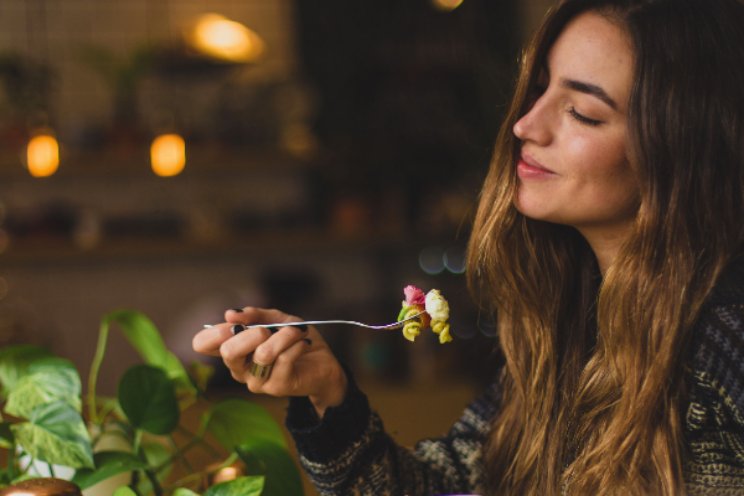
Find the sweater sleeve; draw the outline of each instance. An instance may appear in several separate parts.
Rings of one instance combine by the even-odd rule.
[[[380,417],[370,409],[367,399],[350,377],[349,387],[344,402],[337,407],[328,409],[321,421],[307,398],[291,398],[286,424],[297,446],[301,464],[321,495],[426,495],[454,493],[472,493],[482,491],[481,449],[497,407],[498,397],[496,386],[492,386],[472,403],[444,437],[420,441],[413,450],[401,447],[386,433]]]
[[[695,367],[699,376],[707,382],[730,423],[729,428],[744,436],[744,303],[728,303],[714,306],[706,312],[702,320],[701,333],[695,344]]]

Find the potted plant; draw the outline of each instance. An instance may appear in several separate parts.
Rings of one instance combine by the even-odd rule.
[[[68,477],[88,495],[108,484],[105,495],[126,496],[193,496],[204,490],[203,496],[302,495],[302,485],[296,466],[290,454],[280,427],[262,407],[247,400],[229,398],[210,403],[204,395],[209,375],[208,366],[195,366],[190,376],[180,361],[165,346],[156,326],[143,313],[120,309],[105,316],[101,323],[96,351],[89,372],[87,393],[83,402],[80,375],[71,362],[36,346],[18,345],[0,349],[0,401],[3,405],[0,426],[0,488],[33,477]],[[130,367],[120,378],[116,399],[96,395],[96,383],[105,356],[108,336],[114,323],[142,358],[143,363]],[[196,427],[184,426],[183,413],[192,408],[202,412]],[[224,474],[226,466],[236,470],[239,476],[218,484],[215,475]],[[189,456],[198,450],[203,459],[198,466],[190,465]],[[202,462],[207,453],[211,462]]]

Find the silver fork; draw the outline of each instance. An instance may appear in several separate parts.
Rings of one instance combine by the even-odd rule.
[[[426,312],[420,312],[403,319],[391,323],[380,325],[373,325],[351,320],[325,320],[303,321],[288,322],[267,324],[253,324],[244,326],[245,329],[260,327],[270,329],[288,326],[319,325],[337,324],[340,325],[349,325],[376,330],[393,330],[401,328],[408,322],[417,318]],[[215,326],[206,324],[203,328],[210,328]]]

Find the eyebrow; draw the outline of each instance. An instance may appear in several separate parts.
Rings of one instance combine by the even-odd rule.
[[[597,85],[570,79],[561,79],[560,83],[562,87],[577,91],[583,93],[591,95],[599,99],[608,105],[614,110],[618,109],[617,103],[608,95],[604,89]]]

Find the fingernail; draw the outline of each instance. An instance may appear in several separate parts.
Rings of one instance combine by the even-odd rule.
[[[234,335],[235,335],[245,330],[245,326],[244,326],[240,324],[236,324],[231,327],[231,330]]]
[[[232,309],[234,312],[241,313],[243,312],[243,309],[241,308],[234,308]]]
[[[308,345],[312,345],[312,340],[308,338],[304,338],[303,341],[307,343]]]
[[[291,326],[298,329],[303,332],[307,332],[307,325],[305,324],[299,324],[301,325],[297,325]]]

